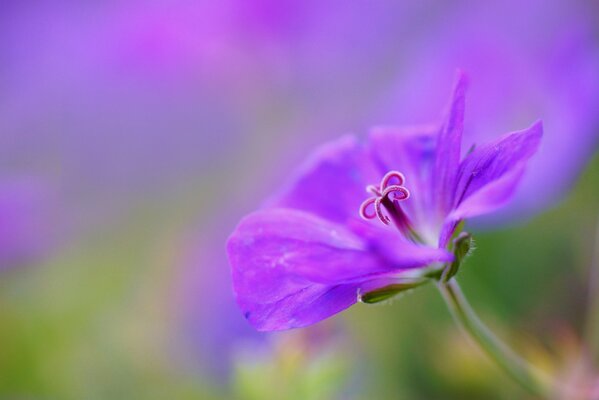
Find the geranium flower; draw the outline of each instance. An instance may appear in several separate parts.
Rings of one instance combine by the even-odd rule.
[[[260,331],[280,330],[310,325],[345,309],[371,293],[387,293],[418,284],[430,268],[438,271],[454,259],[449,242],[463,219],[491,212],[505,204],[515,192],[528,160],[537,150],[542,134],[542,124],[537,122],[527,129],[509,134],[489,144],[471,150],[461,159],[461,144],[465,104],[466,76],[459,72],[445,117],[440,124],[408,128],[378,128],[371,132],[365,144],[350,135],[321,147],[279,193],[268,202],[266,207],[245,217],[230,237],[227,246],[237,301],[248,321]]]

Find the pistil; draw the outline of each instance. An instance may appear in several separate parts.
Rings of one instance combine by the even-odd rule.
[[[366,191],[374,195],[363,202],[360,208],[360,214],[363,218],[368,220],[376,218],[386,225],[390,225],[392,221],[398,229],[409,239],[415,242],[421,242],[421,239],[414,229],[408,217],[402,208],[400,203],[406,200],[410,197],[410,193],[407,188],[403,186],[405,179],[404,175],[397,171],[389,171],[382,179],[379,186],[373,185],[367,186]]]

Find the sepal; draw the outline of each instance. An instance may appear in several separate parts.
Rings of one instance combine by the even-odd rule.
[[[474,248],[473,243],[473,239],[471,234],[467,232],[461,232],[453,241],[454,261],[446,267],[441,276],[441,281],[445,283],[458,273],[459,269],[464,261]]]
[[[418,279],[420,280],[409,281],[398,283],[388,285],[378,289],[373,290],[363,294],[358,294],[358,300],[363,303],[368,304],[373,304],[385,301],[401,293],[423,285],[427,283],[430,279]]]

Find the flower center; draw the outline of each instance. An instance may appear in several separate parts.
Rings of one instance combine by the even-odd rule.
[[[407,200],[411,196],[407,188],[403,186],[405,179],[404,175],[397,171],[389,171],[382,179],[379,186],[373,185],[368,185],[365,190],[374,195],[363,202],[360,207],[359,212],[362,218],[369,220],[377,218],[386,225],[390,225],[392,221],[406,237],[412,240],[419,241],[418,236],[412,227],[408,217],[402,208],[400,202]]]

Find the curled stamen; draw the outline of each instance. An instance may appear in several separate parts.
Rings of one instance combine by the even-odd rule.
[[[410,196],[410,192],[405,187],[398,185],[391,185],[386,188],[383,192],[381,196],[382,198],[386,198],[391,194],[395,195],[389,199],[393,200],[391,201],[396,200],[400,201],[408,199]]]
[[[361,204],[359,212],[361,217],[365,219],[374,219],[376,216],[382,222],[387,225],[391,224],[392,219],[398,223],[403,220],[400,214],[402,212],[398,202],[408,199],[410,196],[408,189],[402,186],[405,181],[404,175],[397,171],[390,171],[384,175],[378,188],[376,185],[369,185],[365,188],[368,193],[372,193],[374,197],[369,198]]]
[[[398,181],[391,184],[395,186],[400,186],[404,184],[405,180],[405,178],[403,174],[397,171],[388,171],[382,179],[380,185],[380,190],[382,191],[386,189],[390,184],[391,180],[395,178]]]
[[[423,243],[421,237],[414,228],[409,217],[402,208],[401,202],[408,199],[411,195],[409,190],[403,186],[405,179],[404,175],[396,171],[390,171],[384,175],[379,187],[375,185],[367,185],[366,191],[375,195],[366,200],[361,204],[359,212],[362,218],[369,220],[377,217],[384,225],[391,225],[392,222],[406,238],[416,243]]]
[[[365,219],[374,219],[377,215],[377,213],[375,207],[372,207],[370,214],[368,211],[371,206],[373,206],[377,199],[377,198],[373,197],[366,200],[361,204],[359,212],[361,217]]]

